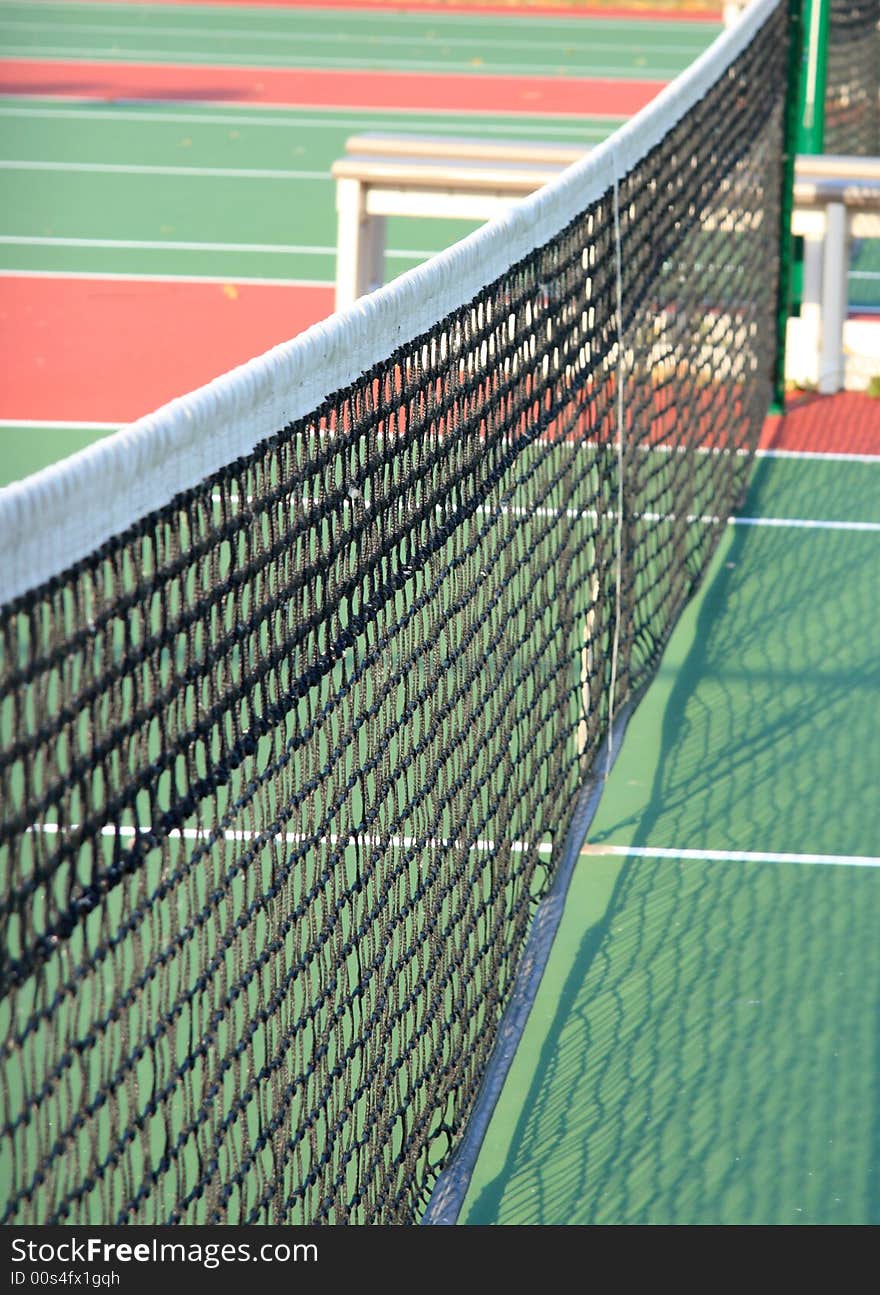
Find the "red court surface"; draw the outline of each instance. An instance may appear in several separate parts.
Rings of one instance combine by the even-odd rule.
[[[786,417],[771,416],[766,422],[761,440],[761,448],[804,452],[854,454],[880,456],[880,400],[861,392],[842,391],[832,396],[822,396],[810,393],[793,393],[786,398]]]
[[[202,384],[292,336],[332,311],[333,287],[112,280],[15,277],[4,279],[0,308],[0,346],[9,366],[0,393],[0,419],[125,423]]]
[[[618,117],[631,115],[650,101],[665,84],[658,80],[617,81],[608,79],[428,74],[407,72],[335,71],[324,69],[287,69],[97,62],[0,59],[0,93],[69,97],[112,102],[153,100],[397,110],[588,115]]]
[[[5,278],[0,306],[0,344],[9,366],[0,394],[0,419],[72,422],[127,422],[202,384],[303,330],[332,312],[333,286],[177,282],[79,277],[60,279],[23,276]],[[762,449],[880,455],[880,401],[862,393],[842,392],[830,398],[795,392],[789,399],[785,418],[769,417],[761,441]]]

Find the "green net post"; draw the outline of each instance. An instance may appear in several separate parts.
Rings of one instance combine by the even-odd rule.
[[[798,152],[806,154],[821,154],[824,150],[825,118],[825,102],[827,73],[830,0],[803,0],[803,71],[799,94],[800,117],[797,142]]]
[[[788,56],[782,191],[780,209],[780,251],[778,295],[776,364],[772,412],[782,413],[784,404],[785,363],[787,322],[792,310],[796,267],[792,225],[795,158],[801,137],[805,73],[804,60],[804,11],[814,5],[827,7],[827,0],[788,0],[790,23],[790,40]]]

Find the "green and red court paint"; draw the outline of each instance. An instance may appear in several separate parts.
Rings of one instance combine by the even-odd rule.
[[[880,400],[861,392],[842,391],[830,397],[796,392],[786,397],[785,417],[771,416],[766,421],[761,440],[761,449],[828,454],[852,454],[880,456]]]
[[[7,376],[0,393],[0,418],[11,421],[129,422],[229,370],[303,330],[332,311],[333,287],[116,279],[11,277],[3,279],[0,301],[0,345],[7,359]]]
[[[332,286],[201,282],[140,279],[55,278],[24,275],[4,278],[0,312],[0,344],[8,363],[8,374],[0,394],[0,420],[124,424],[290,338],[332,312]],[[880,401],[861,393],[841,392],[833,398],[792,395],[785,418],[768,418],[761,441],[762,449],[880,456]]]
[[[662,88],[663,81],[537,77],[467,74],[424,74],[408,72],[338,71],[319,69],[251,68],[58,60],[0,59],[0,93],[48,96],[115,103],[157,101],[310,107],[342,107],[362,110],[479,112],[627,117],[644,107]]]
[[[448,3],[414,0],[407,3],[396,0],[187,0],[187,5],[205,7],[237,7],[371,11],[391,13],[410,12],[464,16],[468,15],[511,18],[549,18],[673,22],[721,23],[723,15],[721,9],[705,8],[650,8],[614,6],[520,3],[470,4],[465,0],[452,0]],[[81,3],[122,4],[137,7],[141,0],[76,0]],[[180,7],[180,0],[152,0],[153,4]]]

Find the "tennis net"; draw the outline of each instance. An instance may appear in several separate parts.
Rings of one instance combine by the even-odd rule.
[[[874,157],[880,153],[880,0],[830,0],[825,105],[825,153]]]
[[[0,492],[0,911],[2,915],[0,1170],[4,1222],[400,1223],[417,1220],[474,1107],[535,908],[551,881],[578,795],[618,709],[644,689],[743,489],[774,378],[788,7],[756,0],[741,21],[622,131],[501,219],[325,323],[63,463]]]

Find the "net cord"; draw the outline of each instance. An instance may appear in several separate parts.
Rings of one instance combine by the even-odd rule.
[[[738,22],[721,34],[701,56],[615,134],[565,171],[557,180],[510,207],[506,213],[427,262],[292,339],[61,462],[0,491],[0,604],[7,603],[56,576],[189,488],[244,455],[269,436],[318,409],[329,394],[341,390],[407,342],[422,335],[562,229],[579,213],[610,191],[619,172],[625,174],[649,152],[721,76],[783,0],[754,0]]]

